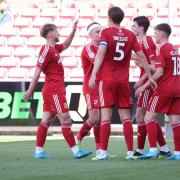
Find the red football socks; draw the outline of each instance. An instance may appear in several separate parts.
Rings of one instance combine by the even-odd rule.
[[[89,120],[86,120],[83,124],[83,125],[78,133],[77,138],[80,142],[84,137],[85,136],[87,135],[92,127],[91,122],[90,124]]]
[[[166,143],[162,130],[162,129],[158,122],[156,122],[157,130],[157,141],[160,147],[161,147],[167,144]]]
[[[36,136],[36,146],[43,147],[45,143],[47,134],[48,127],[47,124],[46,124],[42,122],[39,124],[39,125]]]
[[[61,125],[62,133],[66,141],[69,146],[70,147],[74,147],[76,145],[74,135],[72,131],[71,130],[71,125],[69,124],[63,124]]]
[[[100,134],[101,146],[102,151],[103,150],[107,150],[109,139],[111,131],[111,127],[110,120],[104,120],[106,121],[102,121],[101,124]]]
[[[96,146],[96,150],[100,149],[101,147],[100,134],[100,128],[101,128],[100,124],[95,124],[93,127],[93,131],[95,139]]]
[[[149,144],[150,144],[150,148],[156,148],[157,136],[157,126],[155,120],[152,119],[146,122],[146,128],[148,136]]]
[[[128,151],[133,151],[133,129],[132,124],[130,119],[126,119],[122,121],[123,126],[123,130],[124,136],[127,146]]]
[[[174,151],[180,151],[180,123],[179,123],[172,125],[174,137]]]
[[[144,149],[145,142],[147,133],[146,128],[145,122],[140,122],[142,123],[138,123],[138,128],[137,141],[137,145],[138,149]]]

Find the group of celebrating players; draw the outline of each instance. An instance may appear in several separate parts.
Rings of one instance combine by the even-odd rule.
[[[147,36],[146,33],[150,25],[149,19],[144,16],[138,16],[133,19],[132,31],[121,27],[120,25],[124,17],[124,13],[122,9],[118,7],[111,7],[108,11],[108,27],[102,27],[99,23],[95,22],[88,25],[87,29],[91,42],[85,45],[81,53],[82,67],[84,71],[83,92],[88,108],[89,117],[83,124],[77,136],[76,141],[71,128],[71,119],[66,99],[66,94],[64,82],[64,72],[62,63],[59,54],[70,46],[77,28],[78,20],[73,25],[72,31],[66,40],[61,44],[56,44],[59,40],[59,34],[57,28],[54,24],[45,24],[41,30],[41,36],[47,40],[46,44],[41,48],[35,72],[29,87],[24,96],[24,100],[28,101],[31,97],[41,72],[45,73],[45,81],[42,92],[44,102],[43,107],[43,117],[37,131],[36,146],[34,158],[50,159],[49,155],[45,153],[43,148],[45,143],[48,128],[53,121],[55,116],[59,118],[61,125],[62,133],[65,139],[72,151],[74,158],[81,158],[90,155],[92,152],[79,149],[82,140],[88,133],[93,126],[96,148],[96,153],[95,160],[104,160],[113,156],[107,152],[109,139],[111,132],[112,107],[116,107],[118,111],[123,127],[123,132],[127,148],[126,160],[141,159],[152,159],[150,158],[180,160],[180,56],[177,48],[167,41],[171,33],[171,28],[167,23],[158,24],[155,28],[155,38],[156,46],[151,37]],[[140,79],[134,84],[135,93],[138,98],[136,117],[138,129],[137,144],[137,150],[134,152],[133,137],[133,129],[130,117],[130,109],[133,105],[133,101],[131,95],[129,80],[129,66],[132,58],[141,69]],[[174,152],[171,154],[163,135],[162,129],[156,120],[159,113],[167,114],[168,118],[173,130],[174,146]],[[143,150],[146,138],[147,135],[150,148],[145,154]],[[156,147],[158,142],[160,150]]]

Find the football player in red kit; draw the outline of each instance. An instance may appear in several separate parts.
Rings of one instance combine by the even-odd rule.
[[[180,56],[177,48],[168,42],[169,37],[171,33],[171,28],[167,23],[158,24],[155,28],[155,37],[156,43],[160,45],[157,50],[156,65],[156,71],[153,75],[152,78],[158,82],[157,87],[154,92],[148,104],[146,113],[145,117],[146,127],[147,133],[150,146],[150,150],[141,157],[147,159],[157,157],[159,153],[156,146],[158,130],[157,129],[156,120],[158,113],[163,113],[168,115],[168,118],[173,129],[174,137],[174,145],[175,147],[174,152],[171,156],[166,159],[180,160]],[[144,85],[137,89],[136,94],[137,96],[147,88],[150,86],[150,82],[148,80]]]
[[[117,7],[113,7],[108,10],[108,21],[109,27],[102,30],[100,37],[100,42],[97,54],[95,58],[95,62],[91,77],[88,85],[92,88],[96,87],[96,75],[98,80],[100,80],[99,87],[99,91],[101,110],[101,128],[100,132],[101,144],[101,152],[96,157],[97,160],[102,160],[108,158],[107,150],[111,128],[110,124],[112,115],[112,108],[117,107],[123,126],[123,131],[128,150],[127,155],[127,159],[133,159],[133,131],[132,124],[130,118],[130,108],[132,107],[133,103],[130,90],[129,79],[129,69],[132,49],[136,52],[138,58],[148,75],[151,81],[151,73],[147,63],[146,57],[140,48],[137,40],[133,32],[121,27],[120,24],[124,17],[124,13],[121,8]]]
[[[61,125],[62,133],[67,143],[71,149],[74,157],[77,158],[81,158],[89,155],[90,152],[83,151],[79,149],[76,145],[74,135],[71,129],[71,119],[65,95],[66,95],[64,80],[64,70],[62,64],[61,59],[59,54],[64,50],[68,48],[72,41],[77,28],[78,21],[75,21],[72,31],[68,38],[61,44],[56,44],[59,40],[59,34],[57,28],[54,24],[46,24],[42,27],[41,32],[41,36],[46,39],[46,44],[42,46],[40,51],[38,60],[34,75],[28,89],[25,93],[24,98],[25,101],[28,101],[31,97],[38,81],[40,75],[42,71],[45,75],[45,82],[43,86],[42,93],[44,102],[43,107],[43,117],[40,123],[37,131],[36,140],[36,148],[34,158],[41,159],[48,159],[49,157],[44,151],[43,147],[45,143],[48,127],[52,124],[53,120],[56,115],[60,119]]]
[[[149,19],[145,16],[138,16],[133,19],[133,22],[132,29],[136,36],[139,42],[140,47],[144,53],[148,61],[149,65],[153,72],[154,70],[155,72],[155,68],[154,66],[155,62],[156,48],[155,44],[150,36],[147,36],[146,33],[149,27],[150,23]],[[146,131],[146,127],[144,119],[148,103],[154,91],[153,90],[151,86],[150,87],[145,90],[145,91],[141,93],[138,99],[136,114],[136,119],[138,127],[137,138],[137,149],[134,154],[134,157],[138,158],[138,157],[143,155],[143,151],[145,143],[147,133]],[[157,135],[157,140],[159,144],[160,148],[160,151],[159,158],[165,158],[170,155],[170,153],[167,145],[164,138],[162,130],[158,122],[156,122],[158,132]],[[140,78],[135,84],[135,89],[143,85],[148,79],[147,80],[147,75],[142,67],[140,67],[141,72],[140,77]]]
[[[88,109],[88,116],[89,114],[88,120],[86,120],[78,133],[76,143],[78,145],[80,145],[83,138],[83,137],[87,135],[92,127],[93,127],[94,136],[95,136],[96,147],[96,151],[97,153],[100,148],[100,124],[99,109],[100,105],[99,103],[99,99],[98,84],[95,89],[91,89],[88,84],[90,76],[91,76],[92,70],[93,69],[95,56],[97,52],[99,43],[99,34],[102,28],[99,23],[95,22],[92,22],[92,23],[88,25],[87,30],[89,34],[90,39],[90,43],[86,44],[83,49],[81,55],[82,67],[84,72],[83,89],[83,93],[85,97]]]

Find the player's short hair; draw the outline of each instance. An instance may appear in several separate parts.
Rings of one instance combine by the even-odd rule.
[[[87,27],[87,31],[89,31],[89,28],[94,25],[99,25],[100,27],[100,23],[96,22],[94,22],[90,23]]]
[[[40,33],[40,35],[45,38],[46,38],[47,35],[49,31],[53,31],[57,28],[56,25],[52,24],[46,24],[41,28]]]
[[[121,8],[117,7],[111,7],[110,9],[109,7],[108,14],[109,18],[116,24],[120,24],[124,18],[124,12]]]
[[[160,23],[162,24],[158,24],[155,28],[157,30],[158,30],[162,31],[166,33],[167,37],[169,37],[171,33],[171,28],[169,24],[165,23]]]
[[[150,25],[150,21],[149,21],[148,17],[144,16],[138,16],[134,18],[133,21],[134,23],[135,21],[138,25],[143,27],[144,28],[144,32],[146,33]]]

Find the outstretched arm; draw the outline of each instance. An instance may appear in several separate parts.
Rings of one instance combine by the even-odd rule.
[[[63,50],[67,49],[70,45],[73,39],[77,28],[78,22],[78,20],[76,20],[73,25],[72,31],[65,41],[63,43],[64,49]]]

